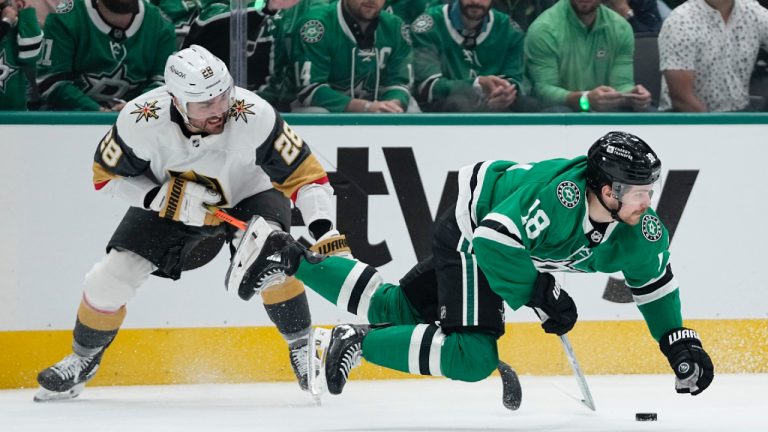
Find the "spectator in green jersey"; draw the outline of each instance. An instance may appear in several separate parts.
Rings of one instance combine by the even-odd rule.
[[[292,54],[297,99],[292,105],[293,111],[312,112],[358,112],[399,113],[409,110],[419,110],[415,103],[411,101],[412,69],[412,52],[409,27],[398,17],[382,11],[385,0],[340,0],[336,3],[314,9],[304,16],[297,26],[297,35],[294,39]]]
[[[141,0],[62,0],[61,7],[46,17],[44,51],[38,67],[38,85],[49,109],[88,111],[119,111],[127,101],[163,84],[163,71],[166,59],[175,49],[175,33],[172,24],[164,19],[156,7]]]
[[[634,36],[631,26],[626,20],[603,5],[601,0],[562,0],[544,12],[533,23],[526,34],[525,50],[527,73],[532,82],[534,95],[553,111],[619,111],[623,110],[646,111],[650,107],[651,95],[642,85],[635,85],[633,74]]]
[[[13,0],[0,4],[0,110],[27,110],[27,97],[29,81],[28,74],[32,79],[31,83],[34,87],[34,79],[35,63],[39,57],[42,38],[42,31],[37,21],[35,9],[27,6],[23,0]],[[35,88],[32,94],[36,94]]]
[[[525,111],[531,109],[528,97],[522,93],[524,33],[507,15],[491,8],[491,0],[454,0],[449,4],[432,7],[414,21],[411,26],[414,49],[414,67],[417,99],[424,111],[462,112],[504,111]]]

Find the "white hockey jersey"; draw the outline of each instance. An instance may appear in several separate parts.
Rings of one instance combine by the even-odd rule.
[[[116,123],[101,141],[95,155],[93,168],[95,189],[101,189],[111,181],[119,181],[132,177],[146,176],[152,183],[148,186],[161,185],[172,176],[182,177],[202,184],[220,193],[223,198],[217,206],[230,209],[243,199],[274,187],[293,200],[302,186],[312,183],[324,184],[328,182],[327,174],[305,143],[267,102],[248,90],[238,87],[233,90],[233,101],[223,133],[215,135],[194,135],[187,130],[179,113],[173,106],[167,88],[163,86],[128,102],[119,115]],[[140,201],[131,204],[141,206]]]

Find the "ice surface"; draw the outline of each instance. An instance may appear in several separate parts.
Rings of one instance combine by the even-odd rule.
[[[350,381],[341,396],[325,396],[322,406],[315,406],[308,394],[301,392],[295,383],[110,387],[88,387],[78,399],[62,402],[32,403],[33,389],[0,391],[0,432],[41,432],[88,431],[111,432],[290,431],[572,431],[692,431],[768,431],[768,421],[764,412],[768,407],[768,374],[716,375],[711,388],[696,397],[675,394],[671,375],[587,376],[597,407],[592,413],[577,400],[578,388],[573,377],[520,377],[524,393],[523,405],[517,412],[506,411],[501,402],[501,381],[496,376],[479,383],[465,383],[439,379],[387,381]],[[633,419],[636,412],[657,412],[657,422],[638,422]]]

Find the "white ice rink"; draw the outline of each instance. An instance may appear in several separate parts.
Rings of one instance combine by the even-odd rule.
[[[712,386],[700,396],[678,395],[674,392],[672,375],[632,376],[587,376],[597,407],[597,412],[591,412],[574,399],[579,392],[573,377],[521,377],[524,394],[523,404],[517,412],[507,411],[500,402],[501,384],[497,377],[473,384],[437,379],[393,381],[351,381],[341,396],[325,398],[321,407],[315,406],[308,395],[301,393],[295,383],[134,387],[89,387],[78,399],[64,402],[32,403],[33,390],[0,390],[0,432],[41,432],[88,431],[113,432],[286,431],[544,431],[660,431],[679,432],[724,431],[735,432],[768,431],[768,397],[768,374],[757,375],[716,375]],[[636,412],[657,412],[657,422],[638,422],[633,419]]]

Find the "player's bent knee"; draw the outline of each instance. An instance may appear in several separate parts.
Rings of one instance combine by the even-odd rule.
[[[481,333],[455,332],[446,336],[442,351],[442,371],[444,376],[451,379],[469,382],[474,382],[482,380],[491,375],[498,365],[498,359],[497,340],[495,336]]]
[[[120,251],[113,248],[100,262],[96,263],[90,271],[86,274],[84,284],[84,295],[89,305],[97,309],[105,311],[115,311],[123,306],[135,296],[136,291],[141,285],[156,268],[153,264],[142,257],[130,251]]]

